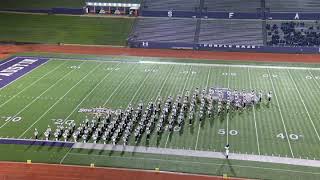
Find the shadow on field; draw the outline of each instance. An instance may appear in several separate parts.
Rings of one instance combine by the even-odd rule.
[[[222,114],[218,116],[218,118],[222,124],[223,121],[225,121],[227,115],[226,114]],[[231,115],[232,117],[232,113],[230,113]],[[230,116],[230,115],[229,114],[229,116]]]
[[[190,130],[190,134],[193,134],[194,132],[194,124],[193,122],[190,126],[189,124]]]
[[[157,136],[157,141],[156,146],[159,147],[161,139],[162,139],[162,134],[164,133],[161,133],[161,134]]]
[[[226,159],[223,163],[219,168],[216,173],[217,174],[219,175],[228,174],[228,176],[238,177],[237,176],[235,172],[229,159]]]

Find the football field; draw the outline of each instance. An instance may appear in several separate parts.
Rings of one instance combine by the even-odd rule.
[[[139,102],[147,103],[155,100],[159,96],[165,98],[170,95],[174,97],[186,90],[193,90],[199,88],[217,87],[251,91],[252,90],[267,92],[272,91],[274,96],[269,104],[264,98],[261,104],[220,116],[208,118],[201,122],[197,118],[191,127],[185,123],[182,130],[173,132],[165,131],[159,138],[155,131],[148,142],[144,135],[138,145],[151,147],[200,151],[223,152],[225,144],[230,143],[230,153],[267,156],[284,157],[299,159],[320,160],[320,122],[319,118],[320,106],[320,66],[298,64],[294,65],[265,63],[234,63],[219,61],[203,61],[196,63],[181,60],[134,57],[106,57],[97,59],[65,58],[49,58],[46,62],[4,87],[0,91],[0,138],[31,139],[36,127],[40,134],[40,139],[44,138],[43,133],[49,124],[54,130],[57,125],[75,122],[77,125],[85,119],[87,114],[78,112],[80,108],[104,107],[114,109],[125,109],[130,103],[136,107]],[[165,157],[160,155],[146,155],[137,153],[135,157],[142,158],[140,165],[138,160],[135,165],[128,165],[125,157],[134,155],[116,153],[112,154],[94,150],[69,149],[57,150],[50,148],[42,151],[53,151],[58,155],[54,157],[52,162],[72,164],[88,164],[92,162],[102,165],[108,165],[104,157],[117,157],[116,166],[154,169],[159,164],[151,162],[144,162],[144,158],[159,159]],[[180,170],[194,172],[207,173],[200,169]],[[168,165],[164,169],[173,171],[179,168]],[[184,162],[194,162],[195,158],[185,157]],[[130,137],[129,146],[135,146],[134,137]],[[225,170],[213,171],[212,174],[219,174]],[[319,173],[313,176],[311,177],[319,177]]]

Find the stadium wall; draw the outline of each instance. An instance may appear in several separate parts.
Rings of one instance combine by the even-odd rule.
[[[184,43],[166,42],[140,41],[128,40],[128,46],[134,48],[158,49],[189,49],[207,51],[213,51],[236,52],[247,52],[270,53],[280,53],[303,54],[320,54],[320,47],[286,47],[264,46],[258,46],[250,45],[252,46],[234,45],[230,45],[208,44],[198,44]]]
[[[300,12],[294,13],[275,13],[271,12],[273,13],[266,13],[265,15],[267,19],[285,20],[320,20],[320,13],[298,13]]]
[[[141,11],[141,16],[150,17],[180,17],[189,18],[193,17],[200,18],[201,16],[201,14],[196,12],[182,11]]]
[[[195,44],[191,43],[186,43],[168,42],[158,42],[150,41],[146,42],[140,41],[128,40],[128,46],[132,48],[139,48],[156,49],[195,49]]]
[[[183,18],[181,17],[188,18],[205,18],[226,19],[266,19],[287,20],[320,20],[320,13],[314,13],[286,12],[262,12],[258,9],[256,13],[248,12],[200,12],[178,11],[152,11],[142,10],[141,12],[141,16],[148,17],[170,17],[174,18],[176,17]]]
[[[6,11],[19,12],[34,13],[38,13],[55,14],[68,14],[77,15],[81,15],[85,14],[85,9],[79,8],[61,8],[43,9],[4,9],[0,8],[0,11]]]

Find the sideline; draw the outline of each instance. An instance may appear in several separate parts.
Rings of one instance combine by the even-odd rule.
[[[111,151],[125,152],[136,153],[157,154],[164,155],[172,155],[192,157],[215,158],[221,159],[225,159],[224,153],[219,152],[206,151],[192,150],[182,149],[160,148],[155,147],[135,146],[130,146],[116,145],[114,146],[110,144],[105,144],[83,143],[76,143],[71,147],[74,149],[104,150]],[[252,161],[259,162],[263,162],[280,164],[295,165],[313,167],[320,167],[320,160],[312,160],[292,158],[282,157],[271,156],[246,154],[230,153],[229,155],[229,159],[234,160]]]

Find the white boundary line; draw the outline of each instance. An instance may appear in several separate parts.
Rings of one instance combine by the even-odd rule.
[[[288,137],[289,137],[287,131],[286,124],[285,126],[284,120],[280,106],[280,104],[278,100],[278,97],[277,97],[274,85],[272,79],[269,69],[267,69],[269,77],[273,90],[274,95],[278,106],[278,108],[282,122],[286,136],[288,138],[286,138],[288,143],[291,154],[291,155],[294,159],[294,156],[291,145],[290,141]]]
[[[296,91],[297,91],[301,101],[304,107],[306,112],[307,112],[308,117],[310,121],[317,136],[320,143],[320,137],[318,132],[311,117],[309,112],[304,101],[298,88],[295,81],[293,79],[291,74],[289,70],[286,71],[288,72],[291,79],[295,87]]]
[[[74,85],[61,97],[45,112],[26,130],[18,137],[20,138],[28,131],[38,122],[54,107],[71,91],[79,84],[96,69],[102,64],[100,64],[98,65],[89,72],[81,79]]]
[[[147,61],[141,61],[138,63],[153,64],[168,64],[181,65],[185,65],[202,66],[206,66],[223,67],[234,67],[251,68],[259,68],[266,69],[264,68],[275,69],[284,69],[301,70],[309,70],[307,69],[314,70],[320,70],[320,66],[319,68],[305,67],[292,67],[282,66],[278,66],[275,64],[274,66],[262,65],[241,65],[223,64],[215,64],[207,63],[209,64],[203,63],[194,63],[176,62],[165,62]]]
[[[4,106],[5,104],[9,102],[14,98],[29,88],[41,80],[45,77],[50,74],[54,71],[61,67],[63,65],[67,63],[68,62],[64,62],[62,63],[58,66],[52,70],[48,72],[41,77],[35,81],[33,82],[29,85],[24,88],[18,93],[13,96],[6,101],[0,105],[0,108]],[[45,63],[41,65],[47,64]],[[51,61],[50,59],[48,62]]]
[[[179,92],[177,93],[181,93],[181,95],[182,97],[185,90],[187,84],[191,73],[192,67],[191,65],[190,68],[191,69],[189,69],[187,77],[184,84],[183,88],[181,92]],[[170,134],[173,132],[169,132],[165,143],[165,147],[163,148],[166,148],[169,140]],[[180,89],[178,90],[180,91]]]
[[[177,62],[158,61],[123,61],[121,62],[127,63],[138,64],[136,63],[145,64],[156,64],[175,65],[185,65],[200,66],[204,66],[209,67],[207,66],[220,67],[234,67],[253,68],[259,68],[263,69],[267,68],[272,69],[283,69],[302,70],[315,70],[320,71],[320,66],[319,68],[309,67],[300,67],[294,66],[290,67],[286,66],[278,66],[277,64],[271,65],[240,65],[226,64],[198,63]],[[74,61],[79,61],[94,62],[111,63],[120,62],[116,60],[104,60],[106,61],[100,60],[84,60],[78,59],[80,60],[74,59],[71,60]],[[50,59],[57,60],[65,60],[70,61],[70,59],[56,58],[52,58]]]
[[[256,115],[255,110],[255,105],[252,106],[253,110],[253,115],[255,128],[256,138],[258,153],[260,155],[261,155],[259,141],[259,137],[257,127]],[[250,68],[247,68],[248,70],[249,81],[250,85],[250,89],[252,89],[252,85],[250,72]]]
[[[195,147],[194,149],[197,150],[198,143],[201,127],[201,122],[199,122],[199,125],[197,135]],[[208,88],[209,82],[211,71],[211,67],[209,67],[208,75],[207,76],[206,87],[204,88]]]
[[[41,95],[42,96],[50,90],[59,83],[63,80],[71,73],[76,69],[74,69],[70,71],[53,84],[50,86],[44,91],[30,102],[23,108],[15,114],[12,118],[15,118],[16,117],[26,109],[39,99],[40,99]],[[6,122],[0,126],[0,129],[4,127],[4,126],[10,122],[11,121],[8,121]],[[80,64],[80,65],[84,63],[84,62]]]

